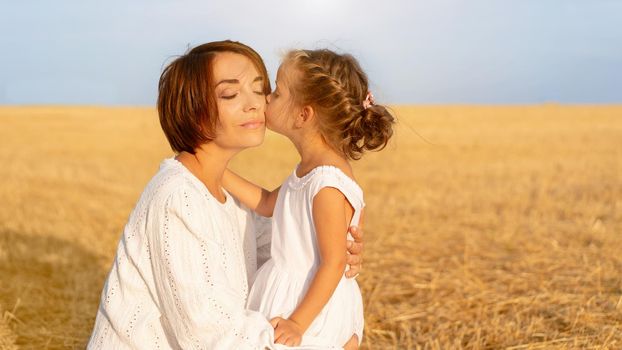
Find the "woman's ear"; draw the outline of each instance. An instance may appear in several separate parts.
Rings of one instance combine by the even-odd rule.
[[[294,124],[295,128],[301,128],[310,123],[315,117],[315,112],[313,108],[313,107],[306,105],[308,106],[303,106],[296,117]]]

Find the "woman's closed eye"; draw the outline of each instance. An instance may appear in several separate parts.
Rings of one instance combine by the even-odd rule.
[[[235,98],[238,94],[236,92],[235,94],[229,95],[222,95],[221,98],[230,100],[231,99]]]
[[[239,90],[235,89],[232,89],[228,88],[230,89],[225,89],[221,91],[220,96],[220,98],[227,99],[231,99],[235,98],[239,93]]]
[[[224,99],[230,100],[233,99],[238,96],[238,95],[237,91],[236,93],[226,93],[221,95],[220,97]],[[258,95],[265,96],[264,92],[262,91],[254,91],[252,92]]]

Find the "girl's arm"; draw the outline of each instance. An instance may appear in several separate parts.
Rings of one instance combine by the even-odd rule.
[[[246,206],[260,215],[267,217],[272,217],[280,187],[272,191],[267,190],[250,182],[229,170],[226,169],[223,176],[223,187],[230,193]]]
[[[329,300],[342,277],[346,266],[346,233],[348,228],[346,221],[346,198],[338,189],[327,187],[319,191],[313,201],[313,216],[320,253],[321,261],[318,269],[305,296],[294,312],[290,316],[288,320],[280,320],[275,331],[275,342],[290,345],[299,345],[299,339]]]

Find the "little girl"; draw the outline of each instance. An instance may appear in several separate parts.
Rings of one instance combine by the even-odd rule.
[[[368,79],[356,60],[350,55],[341,55],[325,50],[294,50],[287,54],[278,71],[275,91],[267,97],[266,122],[268,128],[289,138],[297,149],[301,157],[300,163],[286,181],[277,189],[271,192],[261,188],[228,171],[223,179],[225,188],[247,206],[263,216],[272,216],[272,232],[271,259],[258,270],[246,306],[267,316],[275,328],[275,342],[291,346],[309,346],[323,348],[339,348],[355,333],[361,343],[363,328],[363,306],[359,287],[355,280],[345,278],[347,228],[357,224],[364,206],[362,190],[353,179],[352,169],[348,161],[359,159],[365,150],[378,150],[384,148],[392,134],[393,118],[385,107],[375,104],[372,94],[368,92]]]

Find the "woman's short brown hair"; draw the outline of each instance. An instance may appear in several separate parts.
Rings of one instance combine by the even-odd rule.
[[[266,68],[262,59],[257,52],[248,46],[238,42],[227,40],[202,44],[192,49],[183,55],[177,58],[164,69],[159,80],[157,107],[161,126],[172,149],[177,153],[186,151],[194,154],[196,148],[201,144],[214,139],[218,120],[218,114],[215,96],[212,67],[213,59],[218,53],[229,52],[242,55],[250,59],[263,78],[263,89],[265,94],[269,94],[271,89]]]

